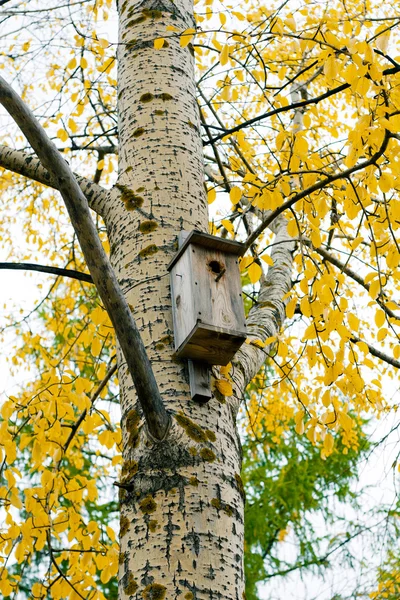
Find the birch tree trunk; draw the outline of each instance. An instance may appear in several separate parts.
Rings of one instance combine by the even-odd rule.
[[[121,517],[120,598],[171,599],[242,599],[244,586],[243,567],[243,494],[240,478],[240,446],[235,426],[237,399],[213,398],[206,406],[191,403],[185,362],[173,359],[172,317],[167,266],[177,249],[177,238],[179,230],[208,230],[207,204],[205,195],[202,152],[194,74],[194,62],[190,47],[181,48],[177,34],[170,34],[161,50],[154,49],[154,38],[166,37],[166,25],[173,25],[181,32],[194,26],[192,5],[189,0],[157,2],[126,0],[120,6],[119,84],[118,97],[120,147],[118,188],[120,200],[110,199],[103,215],[109,232],[112,263],[140,330],[165,404],[172,417],[172,426],[162,442],[150,438],[138,405],[132,381],[120,355],[119,374],[120,379],[124,461],[121,484]]]

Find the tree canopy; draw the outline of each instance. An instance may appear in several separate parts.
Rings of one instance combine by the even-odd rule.
[[[240,368],[251,377],[242,416],[245,456],[243,477],[249,499],[247,517],[252,526],[246,532],[249,599],[257,597],[256,585],[271,569],[286,570],[272,549],[284,537],[288,522],[302,534],[304,514],[316,508],[330,512],[324,501],[324,484],[334,479],[333,491],[347,499],[357,460],[369,447],[363,428],[365,418],[380,417],[398,409],[386,392],[396,385],[400,365],[399,246],[400,212],[400,13],[396,2],[341,1],[265,3],[261,0],[233,3],[199,0],[195,4],[196,28],[184,30],[163,23],[163,5],[139,10],[131,18],[137,24],[158,23],[157,34],[147,45],[161,56],[175,39],[195,56],[211,234],[242,241],[247,248],[240,264],[250,334],[244,351],[248,360],[244,368],[237,362],[213,371],[213,385],[221,400],[231,395]],[[11,120],[5,119],[0,141],[1,241],[4,260],[0,267],[41,271],[37,302],[30,314],[4,307],[2,338],[15,344],[7,359],[10,372],[25,383],[2,402],[0,429],[0,498],[2,514],[0,593],[5,597],[116,599],[115,577],[118,565],[117,487],[132,478],[133,464],[122,469],[114,329],[96,291],[52,175],[43,167]],[[128,211],[136,201],[118,181],[117,162],[121,150],[118,137],[117,8],[111,0],[69,0],[64,3],[10,0],[1,2],[2,75],[26,102],[69,163],[90,205],[105,252],[113,254],[100,213],[106,201],[123,202]],[[398,597],[399,558],[393,545],[370,597]],[[312,564],[318,551],[306,539],[298,561]],[[152,229],[150,218],[139,224],[144,236]],[[118,10],[122,15],[127,3],[120,0]],[[135,40],[125,39],[123,44],[134,47]],[[285,318],[276,309],[275,300],[281,305]],[[157,343],[171,344],[168,336]],[[139,126],[132,135],[144,135]],[[268,369],[258,369],[267,360]]]

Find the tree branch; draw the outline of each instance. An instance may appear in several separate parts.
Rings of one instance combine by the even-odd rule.
[[[246,250],[254,243],[257,238],[276,218],[286,210],[290,208],[296,203],[307,196],[340,179],[344,179],[349,178],[352,174],[373,164],[381,157],[387,148],[391,135],[389,131],[385,129],[385,136],[381,146],[369,159],[364,161],[345,170],[333,174],[301,191],[290,198],[274,211],[270,212],[268,216],[254,231],[245,242]]]
[[[58,189],[57,179],[47,170],[46,170],[38,159],[32,155],[25,152],[12,149],[7,146],[0,145],[0,167],[21,175],[42,184],[53,188]],[[101,214],[100,207],[105,203],[107,196],[107,191],[99,185],[74,173],[75,178],[87,200],[91,209],[100,214]]]
[[[19,270],[26,270],[46,273],[58,276],[67,277],[82,281],[89,283],[93,283],[92,277],[88,274],[75,270],[42,265],[30,263],[18,263],[0,262],[0,269]]]
[[[292,273],[293,253],[295,245],[295,241],[291,239],[287,231],[286,219],[282,218],[273,224],[276,235],[276,243],[271,254],[274,264],[268,268],[268,272],[259,294],[257,303],[250,311],[246,322],[249,338],[257,343],[244,344],[236,354],[232,362],[233,368],[232,379],[242,391],[257,373],[266,359],[273,344],[261,348],[257,344],[259,340],[262,344],[268,338],[277,336],[286,317],[285,310],[286,303],[283,299],[292,286]]]
[[[165,408],[140,334],[129,307],[119,285],[115,274],[103,247],[92,219],[87,201],[68,165],[29,109],[4,79],[0,77],[0,102],[17,124],[33,148],[44,167],[50,172],[57,182],[57,186],[64,200],[88,267],[94,282],[112,323],[127,364],[128,370],[133,380],[141,407],[145,417],[150,435],[157,440],[162,440],[167,435],[170,425],[170,417]]]
[[[304,239],[301,241],[307,246],[311,248],[322,257],[336,267],[342,272],[346,274],[361,286],[368,292],[370,288],[370,283],[365,283],[363,278],[350,268],[348,267],[338,259],[321,247],[316,247],[312,245],[311,241]],[[382,310],[390,317],[395,319],[399,318],[392,310],[388,308],[382,300],[381,301],[378,296],[375,300]]]
[[[355,344],[359,342],[365,343],[368,347],[370,354],[385,362],[398,369],[400,369],[400,361],[397,360],[389,356],[366,342],[353,334],[349,341]]]
[[[115,373],[117,369],[117,363],[110,368],[101,382],[93,394],[90,400],[92,405],[99,396],[102,391],[106,386],[112,377]],[[87,409],[84,410],[79,417],[72,427],[70,434],[67,439],[63,447],[63,454],[65,455],[69,446],[78,430],[81,424],[85,418],[87,414]]]
[[[286,106],[282,106],[257,116],[235,126],[212,138],[207,141],[203,141],[204,146],[214,143],[245,128],[261,121],[265,119],[280,113],[302,108],[309,105],[316,105],[320,102],[351,87],[350,83],[344,83],[316,97],[300,101]],[[400,65],[396,62],[396,66],[391,68],[385,69],[382,73],[382,75],[387,75],[394,74],[400,71]]]

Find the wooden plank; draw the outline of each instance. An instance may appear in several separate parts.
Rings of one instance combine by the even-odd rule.
[[[199,289],[198,282],[194,276],[191,253],[189,251],[178,256],[171,269],[171,288],[174,330],[175,349],[177,349],[194,328],[197,320],[196,305],[195,298],[198,296],[193,291]],[[191,397],[194,402],[205,403],[209,401],[212,397],[211,388],[211,371],[209,366],[206,362],[193,361],[188,359],[188,369]],[[184,244],[186,239],[190,236],[190,232],[185,231],[181,231],[178,236],[178,242],[181,247]]]
[[[186,237],[182,245],[167,267],[167,270],[170,271],[179,258],[186,250],[189,244],[192,244],[238,256],[242,256],[245,252],[246,249],[244,244],[236,241],[222,238],[194,230],[193,230]]]
[[[237,256],[216,250],[192,245],[189,250],[195,282],[196,291],[194,308],[196,319],[218,328],[241,331],[246,336],[246,326],[239,268]]]
[[[201,403],[206,403],[212,398],[211,387],[211,371],[207,363],[189,360],[188,361],[188,367],[190,386],[192,400]]]
[[[198,321],[194,328],[176,351],[177,358],[189,358],[207,363],[211,365],[224,365],[228,364],[234,355],[246,339],[246,332],[221,328]]]
[[[193,292],[194,283],[193,278],[190,253],[188,252],[181,256],[179,260],[174,266],[171,271],[171,292],[173,319],[175,350],[177,349],[193,329],[196,323],[197,319],[195,304],[195,296]]]

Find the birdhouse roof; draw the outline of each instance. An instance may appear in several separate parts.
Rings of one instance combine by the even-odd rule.
[[[231,254],[238,256],[242,256],[246,250],[245,245],[239,242],[232,240],[220,238],[209,234],[193,230],[186,238],[184,242],[169,264],[167,268],[169,272],[186,250],[190,244],[201,246],[214,250]]]

